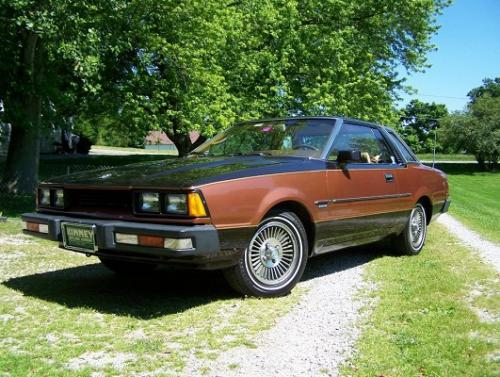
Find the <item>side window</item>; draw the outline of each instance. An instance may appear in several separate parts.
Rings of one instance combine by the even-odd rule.
[[[344,124],[336,138],[331,152],[328,158],[330,160],[336,160],[339,151],[344,150],[360,151],[361,155],[361,159],[360,163],[394,163],[395,159],[392,155],[379,130],[371,127],[358,125]]]
[[[401,141],[392,131],[388,131],[389,136],[391,141],[398,149],[403,155],[406,160],[407,161],[411,162],[415,162],[418,160],[417,159],[408,146]]]

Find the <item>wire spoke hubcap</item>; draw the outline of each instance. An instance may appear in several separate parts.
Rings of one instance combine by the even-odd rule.
[[[421,246],[425,238],[425,229],[426,223],[425,214],[422,207],[415,207],[412,211],[410,218],[410,240],[413,247],[417,249]]]
[[[297,237],[293,230],[288,225],[278,221],[270,221],[259,229],[252,239],[248,247],[247,262],[251,273],[258,282],[273,286],[287,281],[290,276],[295,271],[297,264],[297,257],[299,246],[299,242]]]

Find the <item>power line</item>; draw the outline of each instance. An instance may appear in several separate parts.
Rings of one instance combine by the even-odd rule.
[[[468,100],[468,98],[466,97],[462,97],[446,96],[440,95],[422,94],[415,94],[414,96],[430,97],[441,98],[455,99],[464,100]]]

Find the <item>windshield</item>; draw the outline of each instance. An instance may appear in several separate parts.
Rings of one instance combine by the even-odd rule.
[[[335,124],[335,120],[323,119],[292,119],[290,120],[282,120],[240,124],[232,127],[203,144],[192,152],[195,154],[201,154],[207,156],[223,156],[246,155],[298,156],[318,158],[322,155]]]

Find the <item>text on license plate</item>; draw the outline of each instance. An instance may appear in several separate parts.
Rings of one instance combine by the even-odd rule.
[[[96,246],[95,233],[95,225],[85,224],[62,223],[63,243],[65,248],[81,251],[95,252],[97,248]]]

